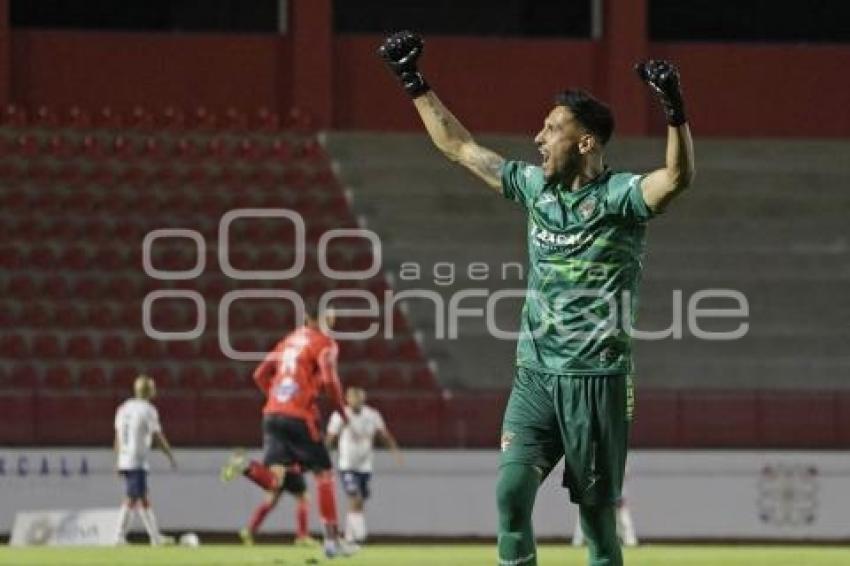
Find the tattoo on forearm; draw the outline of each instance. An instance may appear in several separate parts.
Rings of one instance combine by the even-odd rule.
[[[500,176],[502,167],[504,163],[504,159],[495,154],[487,152],[478,152],[473,158],[470,165],[476,172],[483,176],[498,179]]]

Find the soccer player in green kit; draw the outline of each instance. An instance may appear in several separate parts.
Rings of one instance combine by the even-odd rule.
[[[686,120],[677,70],[664,60],[638,64],[635,71],[661,102],[668,120],[666,166],[644,175],[611,172],[604,163],[604,149],[615,128],[609,108],[583,91],[572,90],[559,94],[535,141],[542,155],[541,166],[507,160],[479,145],[430,88],[416,65],[424,47],[420,36],[402,31],[387,38],[378,52],[411,96],[432,141],[448,158],[464,166],[505,197],[522,205],[528,216],[529,281],[518,343],[514,383],[503,421],[497,500],[499,515],[498,556],[500,566],[537,565],[537,555],[531,520],[537,488],[563,456],[565,463],[563,483],[578,508],[592,566],[615,566],[624,563],[616,533],[615,510],[622,486],[633,405],[631,346],[626,321],[633,321],[647,222],[693,181],[694,170],[693,144]]]

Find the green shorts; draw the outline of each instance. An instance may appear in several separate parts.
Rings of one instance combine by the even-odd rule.
[[[501,464],[520,463],[536,466],[547,476],[563,456],[565,460],[563,484],[569,490],[571,502],[582,505],[614,504],[620,499],[625,469],[629,431],[634,402],[632,378],[628,375],[559,375],[517,367],[511,394],[504,415],[501,443]]]

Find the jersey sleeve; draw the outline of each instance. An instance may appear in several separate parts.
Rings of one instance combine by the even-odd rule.
[[[534,199],[542,190],[545,184],[542,169],[529,163],[520,161],[506,161],[503,166],[501,174],[503,196],[507,199],[519,203],[528,211]]]
[[[123,413],[124,405],[122,404],[116,411],[114,421],[114,427],[116,431],[120,430],[121,421]]]
[[[320,372],[322,385],[329,397],[335,409],[339,412],[343,412],[345,407],[344,402],[341,383],[337,371],[338,346],[335,342],[331,342],[330,344],[321,349],[318,355],[318,364]],[[342,413],[340,418],[347,420]]]
[[[282,342],[276,345],[266,356],[262,362],[258,365],[253,374],[253,378],[255,383],[262,393],[268,395],[268,390],[277,371],[278,365],[280,359],[282,347]]]
[[[631,173],[618,173],[610,177],[607,196],[607,208],[614,215],[635,223],[644,223],[655,215],[645,202],[641,188],[641,184],[644,176]]]
[[[158,411],[155,407],[151,406],[148,415],[148,425],[150,433],[159,433],[162,431]]]
[[[373,422],[376,430],[382,431],[386,431],[386,425],[384,420],[380,412],[376,410],[372,410],[372,416]]]
[[[328,423],[327,430],[328,435],[338,435],[341,431],[344,424],[339,412],[335,411],[331,416]]]

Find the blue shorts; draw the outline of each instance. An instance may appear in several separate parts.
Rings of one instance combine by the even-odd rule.
[[[121,470],[120,473],[125,478],[126,494],[127,498],[136,499],[146,498],[148,490],[147,483],[147,471],[143,469],[133,469],[131,470]]]
[[[340,475],[345,493],[350,496],[358,496],[365,500],[369,498],[370,493],[369,485],[371,477],[371,473],[367,472],[348,471],[340,470]]]

